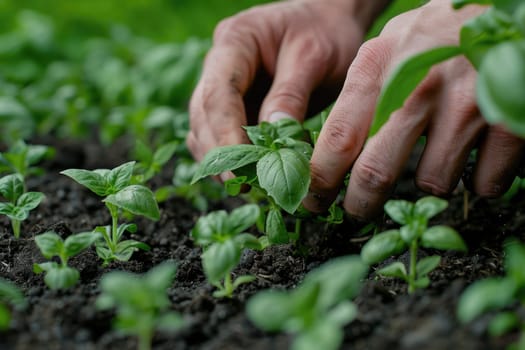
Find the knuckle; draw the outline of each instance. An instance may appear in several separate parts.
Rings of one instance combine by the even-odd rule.
[[[361,138],[360,133],[352,126],[342,120],[337,120],[333,117],[332,122],[325,124],[323,132],[323,137],[317,142],[321,142],[325,148],[339,156],[350,156],[354,154],[358,151],[358,143]]]
[[[365,160],[356,165],[352,171],[352,176],[358,186],[363,188],[372,193],[382,194],[386,194],[390,193],[395,184],[396,180],[394,175],[379,164],[375,164],[376,162],[369,160]]]
[[[373,79],[380,77],[384,74],[384,70],[391,58],[391,46],[390,41],[382,38],[374,38],[364,43],[360,48],[354,61],[350,69],[357,70],[357,73],[361,73]]]
[[[304,91],[304,87],[300,86],[294,82],[288,81],[280,84],[272,93],[272,98],[276,100],[286,101],[286,105],[291,107],[294,110],[303,110],[308,102],[308,94]]]
[[[440,197],[444,197],[448,195],[452,190],[453,186],[449,183],[445,182],[441,179],[426,175],[416,175],[415,179],[415,183],[418,188],[427,193]]]
[[[326,175],[328,175],[324,169],[312,161],[310,164],[311,178],[311,183],[310,187],[314,192],[319,193],[324,193],[333,191],[337,187],[333,184],[333,180]]]

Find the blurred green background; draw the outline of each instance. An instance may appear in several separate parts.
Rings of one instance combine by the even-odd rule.
[[[217,22],[221,19],[237,12],[255,5],[270,2],[269,0],[0,0],[0,30],[5,31],[12,27],[16,21],[16,15],[20,10],[29,9],[47,15],[52,18],[60,36],[65,37],[100,35],[107,33],[108,28],[116,24],[129,26],[134,34],[145,36],[161,41],[180,41],[192,36],[204,38],[210,37]],[[397,0],[379,21],[382,25],[392,15],[420,5],[424,0]]]

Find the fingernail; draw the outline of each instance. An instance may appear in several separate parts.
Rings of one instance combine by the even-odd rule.
[[[282,119],[289,118],[293,118],[292,116],[284,112],[279,111],[271,113],[268,119],[271,123],[275,122]]]

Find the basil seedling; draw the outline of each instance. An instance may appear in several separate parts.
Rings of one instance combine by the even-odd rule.
[[[458,303],[457,316],[462,323],[468,323],[486,312],[492,310],[499,310],[492,318],[488,326],[489,333],[493,336],[499,336],[504,334],[513,329],[525,329],[525,323],[519,313],[513,312],[508,310],[500,311],[517,303],[525,303],[525,246],[517,240],[510,240],[505,243],[505,262],[504,260],[505,274],[503,277],[494,277],[475,282],[466,289],[461,296]],[[517,345],[516,343],[516,349],[522,349],[525,344],[525,333],[523,330]]]
[[[41,145],[27,145],[22,139],[13,144],[7,152],[0,153],[0,173],[18,173],[24,182],[26,177],[30,175],[39,174],[43,172],[40,168],[33,166],[46,158],[49,158],[53,156],[54,152],[53,148]]]
[[[419,288],[426,288],[430,282],[428,274],[440,264],[440,256],[430,256],[417,261],[418,249],[420,245],[424,247],[445,250],[467,251],[467,247],[458,233],[450,227],[438,225],[428,228],[428,220],[444,210],[448,205],[447,201],[431,196],[427,196],[413,203],[403,200],[390,200],[385,205],[385,212],[396,222],[404,226],[399,229],[395,229],[380,233],[371,238],[362,248],[361,257],[369,265],[379,263],[393,255],[397,255],[409,249],[410,253],[410,260],[409,271],[407,272],[404,263],[396,262],[377,271],[380,275],[400,278],[408,282],[408,292],[412,293]]]
[[[203,269],[208,281],[219,289],[212,294],[216,297],[232,297],[234,290],[241,284],[250,282],[255,278],[252,276],[241,276],[232,281],[231,272],[238,264],[240,260],[242,251],[247,248],[257,249],[261,249],[262,245],[256,237],[244,231],[255,224],[260,215],[260,211],[258,206],[254,204],[248,204],[233,210],[230,214],[222,210],[213,212],[200,218],[191,232],[191,236],[198,245],[203,247],[202,260]]]
[[[151,190],[142,185],[131,185],[131,178],[135,162],[128,162],[113,169],[97,169],[92,171],[81,169],[69,169],[61,172],[92,191],[99,196],[104,197],[103,201],[108,209],[112,219],[111,226],[98,226],[94,231],[101,234],[104,240],[96,244],[96,252],[103,260],[105,265],[114,260],[127,261],[137,249],[148,250],[149,246],[144,243],[133,240],[120,241],[126,231],[136,232],[136,224],[124,224],[119,226],[118,222],[119,216],[119,211],[124,210],[135,215],[141,215],[153,220],[158,220],[160,216],[158,205]]]
[[[21,222],[27,219],[31,210],[37,207],[45,197],[43,193],[39,192],[25,192],[25,188],[22,176],[19,174],[11,174],[0,178],[0,193],[8,202],[0,202],[0,214],[6,215],[10,220],[13,232],[15,238],[20,238]]]
[[[10,323],[11,317],[10,306],[20,310],[25,308],[27,306],[27,302],[24,296],[20,290],[12,283],[4,279],[0,278],[0,330],[4,330],[8,329]]]
[[[281,209],[291,214],[295,212],[308,191],[310,180],[310,171],[309,162],[312,152],[312,146],[303,140],[304,130],[298,121],[291,119],[283,119],[271,124],[264,121],[256,126],[245,127],[248,137],[253,144],[230,145],[216,148],[207,153],[193,178],[193,183],[207,176],[220,174],[227,171],[232,171],[240,177],[234,183],[237,191],[242,184],[247,184],[263,192],[269,204],[266,219],[265,231],[268,236],[270,243],[287,243],[290,239],[283,220]]]
[[[179,141],[174,141],[166,143],[160,146],[154,151],[149,148],[144,142],[137,140],[135,150],[136,159],[139,161],[135,164],[132,179],[132,183],[139,184],[144,184],[161,171],[163,166],[172,158],[179,146]]]
[[[184,324],[180,315],[174,312],[168,311],[171,304],[166,294],[167,290],[171,285],[175,276],[176,270],[175,263],[165,262],[155,267],[142,276],[120,271],[109,273],[103,276],[100,283],[101,293],[96,302],[96,307],[103,310],[112,308],[116,308],[116,318],[113,324],[116,329],[122,333],[138,336],[138,350],[149,350],[155,330],[172,331],[178,329]]]
[[[269,290],[260,292],[249,300],[247,306],[247,314],[250,320],[258,327],[266,331],[279,331],[292,333],[296,335],[291,350],[333,350],[338,349],[343,339],[343,327],[355,318],[357,311],[356,306],[348,300],[356,296],[361,288],[361,281],[366,276],[368,268],[358,256],[347,256],[334,259],[308,273],[303,281],[294,291],[281,291]]]
[[[93,244],[101,237],[90,232],[86,232],[70,235],[64,241],[59,235],[52,231],[48,231],[35,237],[35,241],[42,254],[45,258],[50,259],[55,256],[59,256],[60,263],[52,261],[42,263],[34,264],[33,269],[36,274],[45,272],[44,280],[47,286],[52,289],[66,289],[76,284],[80,276],[80,274],[78,270],[67,265],[69,259],[86,249]]]

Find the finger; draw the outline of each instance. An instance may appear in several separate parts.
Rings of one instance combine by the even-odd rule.
[[[243,100],[244,96],[255,76],[260,60],[258,47],[250,35],[238,35],[238,29],[232,27],[231,22],[226,21],[217,28],[214,39],[214,45],[206,57],[201,78],[190,101],[190,122],[192,134],[192,141],[189,145],[191,151],[199,160],[212,148],[222,145],[235,144],[246,142],[246,137],[242,128],[247,122]]]
[[[287,117],[291,117],[303,121],[309,104],[310,94],[326,75],[333,58],[327,45],[314,33],[296,34],[302,40],[286,40],[282,43],[277,62],[273,83],[261,107],[259,120],[272,122]],[[294,36],[293,32],[288,36]]]
[[[361,149],[367,135],[375,104],[382,84],[384,67],[387,66],[387,57],[381,52],[386,52],[381,41],[371,40],[362,46],[348,71],[346,80],[343,89],[322,129],[311,159],[311,180],[310,191],[303,203],[306,208],[314,212],[322,212],[328,208],[337,195],[345,176]]]
[[[520,162],[524,154],[525,148],[525,141],[513,135],[500,126],[493,126],[488,128],[487,132],[479,147],[477,161],[474,171],[472,183],[475,192],[480,195],[486,197],[497,197],[501,195],[508,189],[517,173]]]
[[[381,212],[384,204],[390,195],[418,139],[427,127],[430,116],[434,113],[437,102],[436,98],[441,87],[439,75],[430,73],[428,77],[424,80],[407,100],[402,108],[392,114],[388,121],[374,137],[370,138],[365,147],[353,166],[347,191],[344,201],[344,208],[350,214],[358,218],[367,219]]]
[[[446,82],[435,112],[427,129],[426,143],[417,168],[415,178],[416,185],[424,191],[437,196],[444,196],[450,193],[456,187],[465,167],[471,151],[475,146],[486,125],[477,108],[475,94],[476,73],[465,58],[458,58],[441,65],[444,73],[448,77],[460,77],[458,78],[444,78]]]

